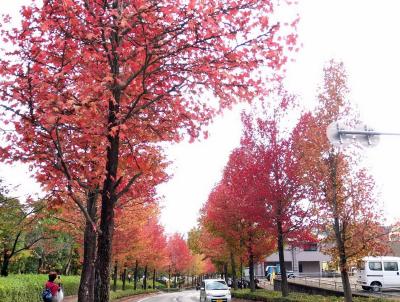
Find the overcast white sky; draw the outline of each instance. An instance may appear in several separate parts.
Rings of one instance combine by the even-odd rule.
[[[352,92],[351,99],[358,104],[364,121],[382,131],[400,132],[400,82],[400,37],[399,33],[400,23],[398,16],[400,9],[400,0],[299,0],[298,10],[300,14],[299,34],[303,47],[298,55],[296,62],[289,65],[287,83],[289,88],[300,97],[301,102],[310,107],[314,101],[318,84],[322,81],[322,68],[325,62],[333,58],[344,61],[349,77],[349,86]],[[212,187],[220,178],[222,170],[227,161],[230,151],[239,144],[240,128],[239,110],[235,110],[218,119],[210,131],[210,137],[208,141],[192,144],[183,143],[172,147],[169,153],[174,162],[176,176],[168,183],[163,185],[160,191],[166,196],[162,219],[168,232],[178,231],[185,232],[195,225],[199,210],[205,201]],[[398,195],[400,163],[400,137],[382,137],[379,146],[365,151],[367,156],[367,163],[376,179],[377,185],[380,191],[385,214],[390,223],[399,216],[400,204]]]
[[[300,39],[304,46],[298,54],[297,61],[288,66],[288,87],[299,96],[302,103],[308,105],[312,104],[316,94],[316,88],[322,79],[322,67],[325,62],[332,58],[343,60],[349,75],[349,86],[352,92],[351,99],[358,104],[364,120],[378,130],[400,132],[400,93],[399,89],[400,53],[400,19],[398,15],[400,8],[400,0],[299,0],[298,10],[301,17],[299,28]],[[210,129],[210,139],[192,144],[183,143],[171,147],[168,152],[170,159],[174,161],[171,167],[175,175],[170,182],[162,185],[159,190],[165,197],[163,204],[162,221],[168,232],[186,232],[195,225],[199,209],[206,200],[211,189],[218,180],[231,150],[238,145],[241,128],[238,108],[219,117]],[[378,146],[372,149],[365,150],[370,168],[376,179],[384,205],[385,215],[390,222],[400,217],[400,208],[398,195],[400,163],[400,137],[382,137]],[[0,175],[13,185],[20,185],[19,194],[23,195],[30,191],[38,191],[38,187],[28,178],[26,169],[20,166],[11,168],[0,166]],[[0,12],[15,13],[22,4],[30,2],[26,0],[1,0]]]

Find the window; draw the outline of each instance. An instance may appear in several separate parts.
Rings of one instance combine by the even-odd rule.
[[[384,270],[387,271],[398,271],[398,263],[396,262],[384,262]]]
[[[369,261],[369,269],[373,271],[382,271],[382,262],[371,261],[370,263]]]
[[[226,281],[211,281],[213,282],[208,282],[206,285],[206,289],[209,290],[224,290],[228,289],[228,287],[225,282]]]
[[[305,244],[304,247],[304,251],[317,251],[318,249],[318,247],[316,243],[307,243],[309,244]]]

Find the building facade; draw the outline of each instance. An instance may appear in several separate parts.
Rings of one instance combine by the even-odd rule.
[[[310,244],[305,244],[301,247],[290,246],[284,250],[285,266],[287,271],[292,271],[296,274],[315,276],[320,275],[329,268],[327,263],[331,261],[331,257],[321,252],[320,246],[316,243],[308,243]],[[279,256],[277,252],[265,258],[264,262],[256,264],[255,271],[256,276],[265,276],[265,270],[267,266],[274,266],[279,263]]]

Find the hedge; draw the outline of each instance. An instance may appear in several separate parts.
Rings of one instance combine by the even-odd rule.
[[[240,290],[232,291],[232,296],[236,298],[248,300],[260,301],[267,302],[307,302],[311,301],[316,302],[343,302],[343,297],[326,296],[316,295],[311,295],[299,293],[290,293],[288,297],[282,297],[281,292],[276,291],[258,290],[251,293],[249,289]],[[388,302],[393,300],[378,298],[372,298],[354,297],[353,300],[355,302]]]
[[[147,293],[154,293],[159,291],[156,289],[149,289],[145,290],[141,289],[133,290],[134,289],[130,289],[128,290],[123,290],[125,291],[119,290],[118,290],[115,292],[111,291],[110,295],[111,299],[112,300],[130,296],[132,296]]]
[[[41,294],[44,288],[44,285],[48,279],[48,275],[39,275],[28,274],[24,275],[10,275],[7,277],[0,277],[0,302],[42,302]],[[78,292],[80,276],[63,276],[61,280],[65,295],[73,295]]]
[[[0,302],[42,302],[41,294],[44,288],[44,285],[48,279],[47,275],[26,274],[22,275],[10,275],[7,277],[0,277]],[[126,290],[122,291],[122,282],[118,279],[117,286],[117,291],[115,292],[111,291],[111,297],[114,299],[145,293],[157,292],[157,289],[149,289],[146,291],[142,289],[133,290],[133,282],[130,283],[126,282]],[[66,296],[77,295],[79,287],[80,276],[62,276],[61,280],[64,291],[64,295]],[[164,286],[156,281],[156,287],[162,287]],[[138,283],[139,288],[142,283]],[[112,287],[112,281],[111,283],[111,289]]]

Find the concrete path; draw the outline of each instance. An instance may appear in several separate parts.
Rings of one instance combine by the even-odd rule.
[[[149,297],[153,295],[157,295],[159,293],[148,293],[150,294],[145,294],[133,295],[135,296],[121,298],[117,300],[113,300],[116,302],[135,302],[140,300],[146,297]],[[77,296],[68,296],[64,298],[63,302],[77,302]]]

